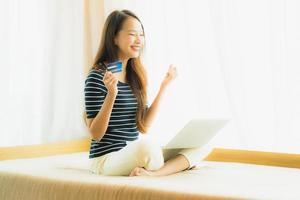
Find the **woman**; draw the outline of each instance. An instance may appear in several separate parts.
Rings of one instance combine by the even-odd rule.
[[[177,76],[176,67],[171,65],[160,86],[159,92],[149,108],[147,104],[147,81],[146,74],[140,59],[140,55],[144,45],[144,29],[142,24],[138,17],[130,11],[126,10],[112,12],[107,19],[103,31],[101,43],[94,64],[89,73],[85,82],[85,101],[87,118],[86,123],[92,138],[90,153],[90,157],[92,161],[91,171],[97,174],[112,175],[123,175],[138,176],[142,175],[153,176],[160,176],[174,173],[191,168],[196,161],[195,156],[197,151],[193,149],[174,150],[169,152],[162,152],[161,148],[147,140],[138,139],[140,133],[146,133],[152,122],[155,116],[162,97],[168,86]],[[103,71],[108,64],[120,60],[122,63],[122,71],[114,74],[110,71]]]

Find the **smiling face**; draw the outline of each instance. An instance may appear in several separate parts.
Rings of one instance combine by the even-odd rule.
[[[118,46],[118,56],[120,60],[126,59],[135,58],[139,57],[144,45],[144,32],[141,23],[136,19],[132,17],[128,17],[124,22],[121,29],[117,34],[114,40],[115,45]]]

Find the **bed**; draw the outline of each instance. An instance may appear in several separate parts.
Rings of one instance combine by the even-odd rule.
[[[169,199],[180,200],[187,199],[191,200],[196,199],[300,199],[300,182],[299,155],[285,154],[278,154],[274,157],[273,153],[216,149],[202,161],[200,166],[195,169],[163,177],[143,177],[105,176],[92,174],[88,169],[89,165],[87,140],[73,142],[73,146],[59,143],[60,149],[53,153],[46,154],[51,145],[41,145],[16,149],[12,148],[0,148],[0,194],[0,199],[28,200],[39,199],[63,199],[116,200],[120,199],[129,200],[143,199],[147,200],[158,199],[164,200]],[[32,152],[35,152],[38,148],[42,154],[32,156]],[[250,153],[255,153],[256,163],[251,158]],[[23,155],[15,154],[22,149]],[[290,168],[283,165],[290,165]]]

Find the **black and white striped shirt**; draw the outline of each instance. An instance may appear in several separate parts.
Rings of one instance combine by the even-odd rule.
[[[89,158],[92,158],[101,156],[111,152],[117,151],[121,149],[126,146],[126,141],[133,141],[138,139],[139,133],[137,128],[136,121],[137,102],[136,98],[133,93],[129,84],[118,81],[117,88],[118,86],[118,93],[115,101],[113,107],[107,130],[102,139],[98,141],[92,139],[91,144]],[[107,94],[107,90],[103,82],[103,76],[98,70],[93,69],[89,73],[85,82],[85,106],[86,110],[87,118],[95,118],[101,107]]]

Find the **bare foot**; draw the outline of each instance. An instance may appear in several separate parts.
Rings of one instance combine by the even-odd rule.
[[[144,169],[146,168],[139,167],[135,167],[137,168],[133,169],[129,176],[154,176],[154,173],[152,171],[148,170]]]

